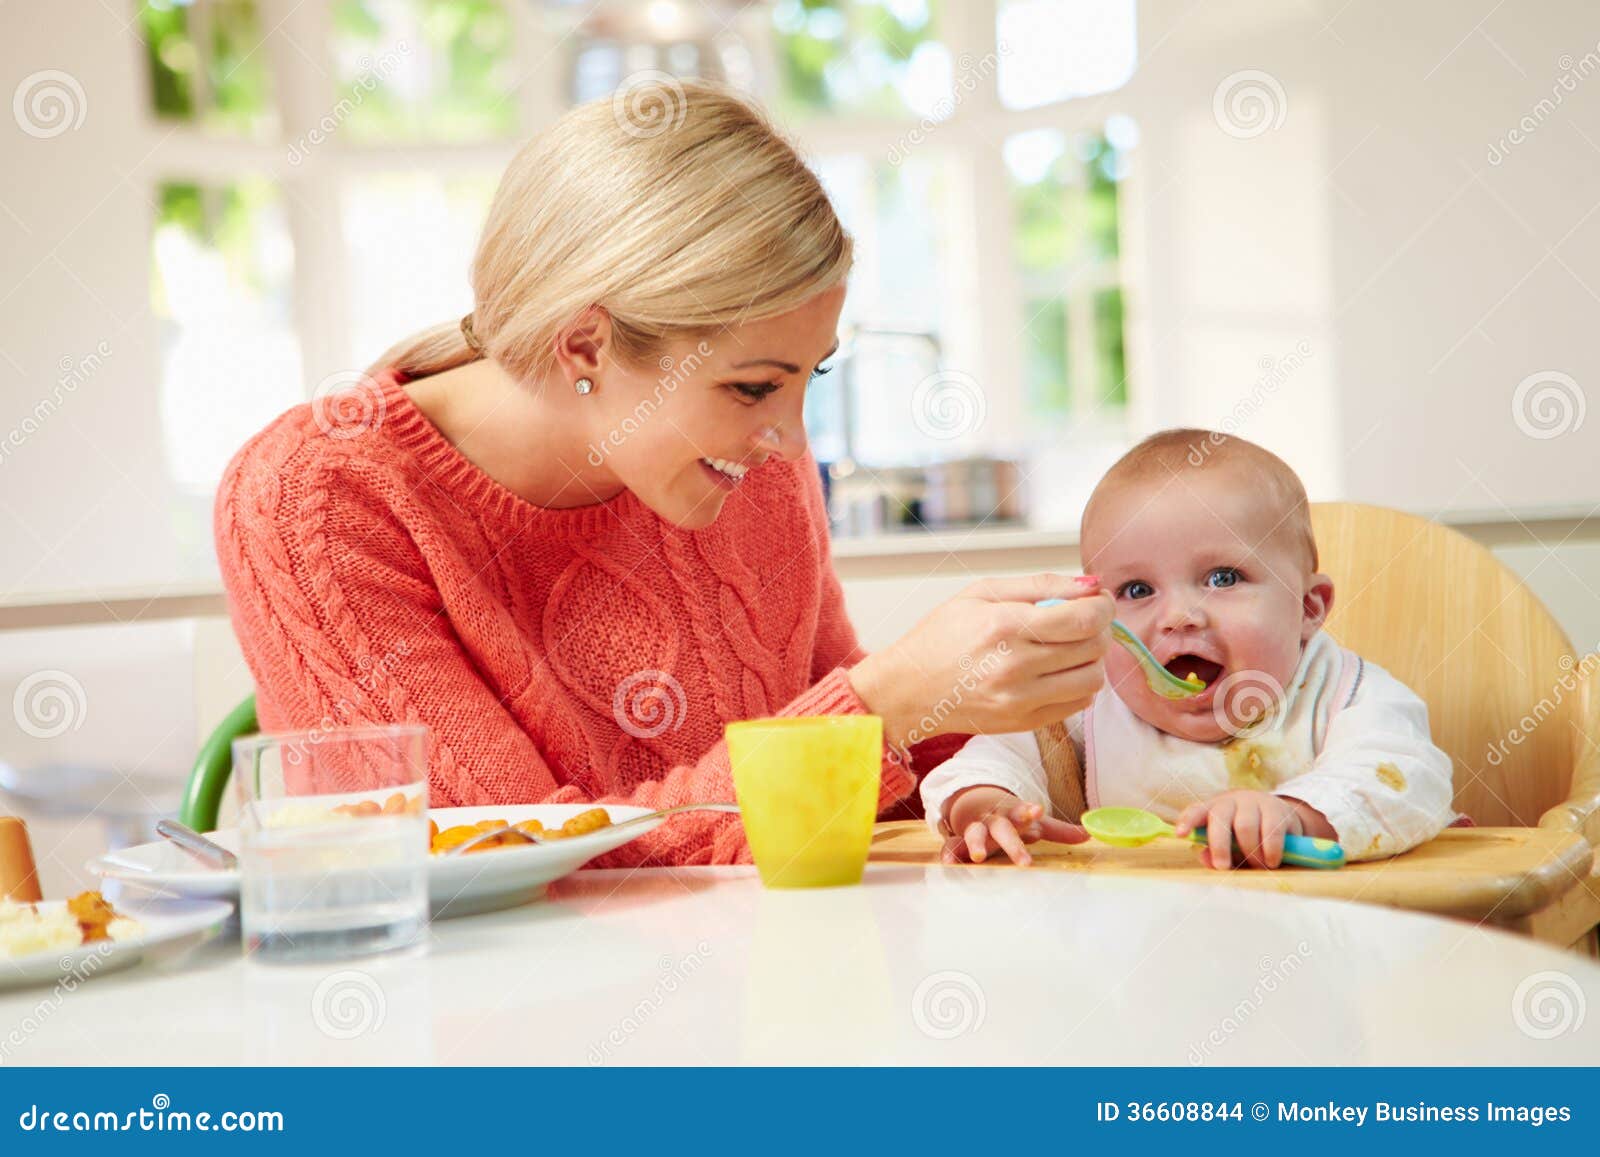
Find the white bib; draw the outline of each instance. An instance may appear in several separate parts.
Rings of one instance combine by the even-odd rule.
[[[1109,686],[1098,693],[1084,716],[1086,795],[1090,807],[1125,806],[1146,808],[1171,823],[1185,807],[1236,789],[1268,791],[1308,770],[1325,743],[1328,727],[1335,715],[1351,702],[1361,681],[1363,661],[1320,631],[1307,643],[1296,671],[1278,706],[1247,732],[1225,742],[1205,744],[1174,737],[1137,718]],[[1238,680],[1230,689],[1227,675],[1222,691],[1236,690],[1235,703],[1248,703],[1261,683]]]

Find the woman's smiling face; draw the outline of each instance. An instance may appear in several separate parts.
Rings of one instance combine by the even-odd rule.
[[[1320,626],[1332,601],[1332,581],[1311,571],[1311,562],[1287,515],[1245,471],[1222,467],[1185,471],[1123,485],[1097,499],[1081,534],[1085,565],[1115,597],[1117,618],[1142,638],[1157,660],[1182,679],[1192,672],[1207,682],[1207,690],[1190,699],[1170,700],[1152,692],[1130,654],[1116,647],[1106,657],[1107,678],[1117,694],[1139,718],[1167,733],[1196,742],[1216,742],[1227,738],[1248,721],[1231,717],[1237,703],[1259,705],[1261,689],[1287,690],[1305,643]]]
[[[568,343],[561,355],[572,376],[592,376],[597,389],[584,400],[587,465],[595,474],[596,491],[609,483],[627,488],[661,517],[687,530],[703,528],[716,520],[728,495],[771,458],[798,459],[808,450],[802,414],[806,387],[814,375],[828,372],[827,360],[837,348],[836,331],[845,296],[844,284],[818,294],[787,314],[741,324],[704,337],[679,339],[658,350],[656,360],[640,368],[617,362],[601,341],[599,368],[588,374]]]

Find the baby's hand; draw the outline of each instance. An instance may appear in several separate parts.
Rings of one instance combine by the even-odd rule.
[[[1200,856],[1206,866],[1224,870],[1236,865],[1233,845],[1237,845],[1240,866],[1276,868],[1282,864],[1285,835],[1330,835],[1333,829],[1321,812],[1298,800],[1261,791],[1237,790],[1221,794],[1206,802],[1191,805],[1180,814],[1175,827],[1177,836],[1186,836],[1199,826],[1207,829],[1207,846]]]
[[[1042,839],[1060,843],[1080,843],[1090,838],[1083,828],[1044,815],[1044,809],[1037,804],[1027,803],[1001,788],[987,785],[965,788],[953,798],[947,808],[947,820],[953,835],[945,843],[941,856],[945,863],[955,863],[964,858],[982,863],[997,846],[1017,864],[1025,866],[1031,863],[1031,856],[1023,845]]]

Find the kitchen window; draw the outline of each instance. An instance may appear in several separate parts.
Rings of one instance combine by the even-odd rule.
[[[1132,75],[1136,47],[1133,0],[773,0],[769,3],[574,3],[567,0],[337,0],[326,6],[283,0],[150,1],[136,6],[152,128],[162,135],[162,180],[152,190],[151,303],[164,341],[161,400],[171,473],[193,500],[195,550],[204,550],[203,512],[224,463],[251,430],[328,379],[360,370],[406,333],[466,312],[469,257],[500,171],[524,139],[575,101],[604,95],[638,71],[709,77],[746,89],[765,102],[814,164],[857,243],[841,370],[814,385],[806,416],[818,457],[855,479],[900,481],[952,462],[1013,461],[1024,479],[1029,456],[1061,439],[1123,440],[1128,399],[1138,389],[1124,338],[1134,308],[1122,242],[1126,183],[1137,173],[1137,126],[1101,99]],[[250,371],[215,376],[207,366],[249,361]],[[914,493],[880,521],[904,522]]]

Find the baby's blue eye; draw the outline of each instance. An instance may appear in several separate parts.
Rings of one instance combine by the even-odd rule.
[[[1234,586],[1241,578],[1238,571],[1234,568],[1228,567],[1222,567],[1212,570],[1207,576],[1207,585],[1215,589],[1221,589]]]
[[[1142,580],[1133,580],[1122,585],[1117,596],[1133,599],[1147,598],[1154,593],[1153,586]]]

